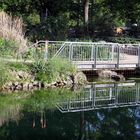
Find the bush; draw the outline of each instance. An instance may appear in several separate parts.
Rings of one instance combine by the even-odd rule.
[[[62,58],[58,58],[50,60],[47,63],[45,60],[41,60],[37,62],[34,63],[32,67],[32,71],[35,75],[37,80],[43,81],[44,82],[48,82],[48,83],[58,80],[58,78],[62,78],[64,79],[69,75],[74,74],[76,72],[76,68],[75,67],[72,63],[67,60],[61,59]]]

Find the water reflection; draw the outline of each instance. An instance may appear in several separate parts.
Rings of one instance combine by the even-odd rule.
[[[85,111],[99,109],[123,107],[131,106],[135,106],[140,104],[140,84],[138,83],[132,82],[130,83],[123,83],[115,84],[117,83],[109,84],[97,84],[87,85],[83,90],[83,91],[77,94],[75,94],[75,98],[70,98],[63,102],[59,102],[57,105],[58,109],[63,113],[70,112]]]
[[[18,122],[22,116],[22,112],[21,111],[25,102],[25,101],[28,97],[29,96],[31,95],[29,94],[27,94],[23,92],[19,93],[21,94],[14,93],[16,94],[2,94],[1,92],[0,97],[0,127],[6,123],[7,123],[12,120],[13,122],[14,120],[17,124]]]
[[[94,84],[78,89],[74,92],[65,89],[61,89],[40,91],[34,91],[34,93],[30,93],[3,95],[0,96],[0,121],[5,117],[5,121],[1,124],[0,129],[0,140],[44,140],[48,139],[55,140],[105,140],[103,139],[112,140],[127,140],[129,137],[129,140],[136,140],[140,139],[140,106],[139,108],[140,99],[139,95],[140,83],[130,82],[132,83],[124,83],[118,84],[114,83],[110,84]]]

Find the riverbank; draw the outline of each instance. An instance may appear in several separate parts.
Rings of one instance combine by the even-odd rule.
[[[0,90],[12,91],[19,90],[28,90],[55,87],[69,87],[73,85],[74,84],[83,84],[87,82],[86,76],[81,72],[78,72],[76,68],[72,63],[68,61],[63,59],[58,58],[53,60],[48,61],[42,60],[33,63],[15,62],[1,62],[0,73]]]
[[[82,85],[80,84],[85,84],[91,81],[95,81],[100,83],[118,81],[125,81],[125,79],[127,73],[122,73],[122,71],[113,71],[105,69],[104,70],[90,71],[86,71],[80,72],[75,68],[77,67],[70,62],[70,61],[63,59],[58,58],[52,60],[46,61],[42,59],[39,60],[31,63],[24,62],[18,62],[5,61],[1,61],[0,66],[0,90],[3,91],[24,91],[38,89],[48,88],[65,87],[71,87],[75,84]],[[137,74],[139,70],[135,70],[135,74]]]
[[[15,76],[17,80],[7,82],[2,86],[2,90],[11,91],[22,90],[26,91],[27,90],[32,90],[45,88],[49,88],[64,87],[71,87],[75,84],[81,85],[86,83],[87,81],[86,77],[82,72],[78,72],[74,75],[70,75],[68,76],[64,79],[61,77],[60,77],[54,81],[50,83],[48,83],[45,81],[39,81],[35,80],[34,76],[29,74],[30,73],[26,73],[23,71],[18,71],[17,73],[16,71],[16,76]],[[29,79],[28,80],[24,80],[24,79],[26,75]],[[17,79],[21,78],[20,79],[20,80]]]

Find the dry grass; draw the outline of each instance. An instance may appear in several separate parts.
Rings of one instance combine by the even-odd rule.
[[[21,54],[25,52],[27,49],[27,40],[24,36],[23,27],[23,22],[21,18],[19,18],[13,17],[2,11],[1,13],[0,11],[0,37],[5,39],[8,40],[12,40],[16,42],[18,45],[19,43],[19,47],[17,52]]]

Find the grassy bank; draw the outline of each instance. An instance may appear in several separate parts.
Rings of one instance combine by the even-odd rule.
[[[27,83],[32,83],[35,81],[41,82],[42,83],[46,83],[48,84],[56,81],[67,80],[67,77],[76,73],[76,69],[74,65],[70,62],[67,60],[66,60],[58,58],[56,59],[55,59],[47,61],[41,59],[32,63],[6,62],[1,62],[0,65],[0,85],[1,91],[5,84],[14,83],[21,83],[23,84],[29,82]]]

